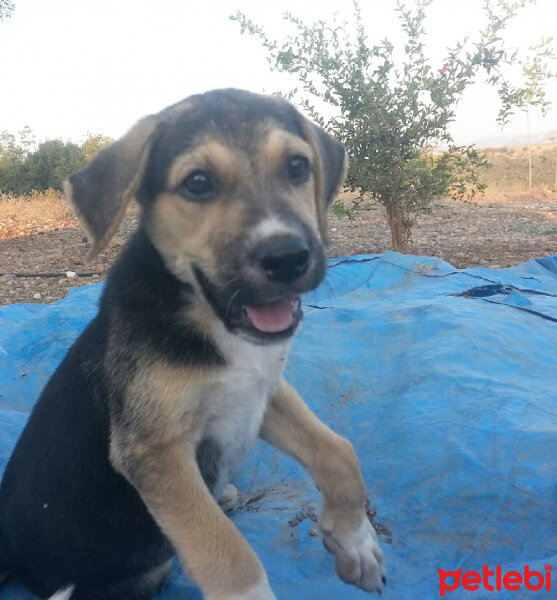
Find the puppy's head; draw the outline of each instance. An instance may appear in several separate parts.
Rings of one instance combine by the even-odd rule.
[[[228,329],[265,342],[291,336],[301,317],[299,295],[316,287],[325,275],[326,212],[345,178],[346,155],[343,147],[283,100],[235,90],[222,90],[194,96],[138,123],[126,136],[101,152],[94,161],[69,179],[66,192],[93,244],[89,258],[101,251],[115,231],[131,198],[135,197],[144,210],[142,225],[170,271],[178,278],[194,284],[201,299],[209,304]]]

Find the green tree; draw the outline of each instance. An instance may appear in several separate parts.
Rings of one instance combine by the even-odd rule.
[[[44,191],[50,188],[61,192],[63,181],[71,174],[80,168],[97,154],[99,150],[112,142],[112,138],[99,134],[89,134],[80,145],[70,142],[65,142],[59,139],[48,140],[37,144],[35,136],[30,127],[26,126],[16,136],[6,131],[0,131],[0,193],[8,193],[18,195],[28,194],[33,190]]]
[[[530,111],[532,107],[539,106],[543,111],[547,111],[550,105],[545,93],[544,85],[549,77],[555,77],[556,74],[551,71],[551,62],[555,59],[551,38],[542,38],[539,43],[529,49],[531,53],[527,60],[522,66],[523,77],[524,81],[523,85],[515,87],[509,86],[505,82],[503,86],[503,111],[510,111],[515,107],[519,108],[526,116],[526,122],[528,142],[528,185],[529,193],[532,193],[532,151],[530,137]]]
[[[18,145],[24,157],[26,157],[30,154],[36,149],[36,137],[34,133],[30,127],[26,125],[18,132],[18,136],[19,140]]]
[[[83,166],[87,161],[81,146],[70,142],[65,142],[59,139],[49,140],[36,144],[35,137],[31,129],[26,126],[19,133],[17,137],[6,131],[0,132],[0,193],[8,193],[18,195],[27,195],[33,190],[44,191],[50,188],[61,192],[63,181],[71,174]]]
[[[113,139],[106,135],[89,133],[81,145],[81,150],[86,161],[88,162],[93,159],[100,150],[113,142]]]
[[[23,186],[23,193],[29,193],[32,189],[43,191],[50,188],[59,191],[63,190],[63,181],[71,174],[83,166],[86,162],[80,146],[70,142],[64,142],[58,138],[40,143],[36,151],[30,154],[25,162],[25,176]]]
[[[15,7],[11,0],[0,0],[0,22],[9,17],[10,17]]]
[[[24,177],[24,164],[26,156],[25,151],[17,141],[15,136],[6,131],[0,132],[0,193],[17,193]]]
[[[396,8],[405,39],[403,59],[398,60],[393,44],[386,39],[371,45],[366,35],[358,3],[354,2],[355,28],[344,23],[331,25],[322,20],[309,25],[287,12],[283,18],[294,31],[281,42],[270,39],[261,27],[239,12],[230,18],[239,23],[241,32],[257,36],[267,50],[270,68],[297,76],[302,88],[289,94],[312,118],[343,142],[351,158],[346,185],[362,199],[368,197],[384,205],[391,230],[393,249],[402,252],[408,251],[414,211],[441,197],[470,198],[484,190],[478,176],[478,167],[486,166],[486,159],[473,148],[455,145],[448,127],[455,118],[456,107],[465,90],[484,74],[490,84],[497,87],[501,99],[500,122],[505,124],[516,105],[520,88],[513,87],[505,76],[505,68],[520,58],[507,48],[501,36],[508,23],[530,0],[485,0],[485,25],[473,39],[467,37],[448,49],[443,61],[434,66],[425,53],[424,43],[426,10],[432,0],[417,0],[410,9],[400,0]],[[538,88],[530,86],[529,105],[547,110],[548,104],[543,95],[543,84],[551,74],[542,70]],[[333,107],[335,115],[326,119],[316,107],[322,101]]]

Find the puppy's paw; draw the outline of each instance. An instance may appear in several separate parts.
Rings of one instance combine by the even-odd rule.
[[[224,512],[230,512],[235,509],[240,505],[240,499],[238,490],[233,484],[228,484],[225,488],[218,500],[218,502]]]
[[[70,586],[60,590],[50,597],[48,600],[70,600],[75,586],[74,585],[70,585]]]
[[[321,528],[323,532],[323,539],[326,549],[335,556],[335,569],[340,578],[347,583],[355,585],[366,591],[382,593],[383,587],[386,583],[386,571],[383,554],[379,546],[377,535],[366,515],[358,528],[347,528],[324,515],[321,521]]]

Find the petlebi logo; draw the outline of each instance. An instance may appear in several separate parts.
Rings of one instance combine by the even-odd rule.
[[[482,571],[464,571],[460,569],[453,571],[445,571],[438,569],[440,579],[439,586],[440,597],[445,597],[446,593],[454,591],[461,587],[468,591],[476,591],[481,587],[488,591],[500,591],[504,589],[514,591],[522,589],[533,591],[553,589],[551,579],[552,565],[546,564],[544,568],[544,573],[532,569],[526,564],[522,572],[512,570],[503,573],[501,566],[497,566],[491,571],[487,565],[483,566]]]

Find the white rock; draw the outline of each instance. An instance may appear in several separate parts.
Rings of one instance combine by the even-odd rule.
[[[34,299],[41,299],[41,294],[39,293],[35,293],[33,296]]]
[[[72,271],[67,271],[66,273],[66,277],[69,278],[75,278],[77,277],[77,273]]]

